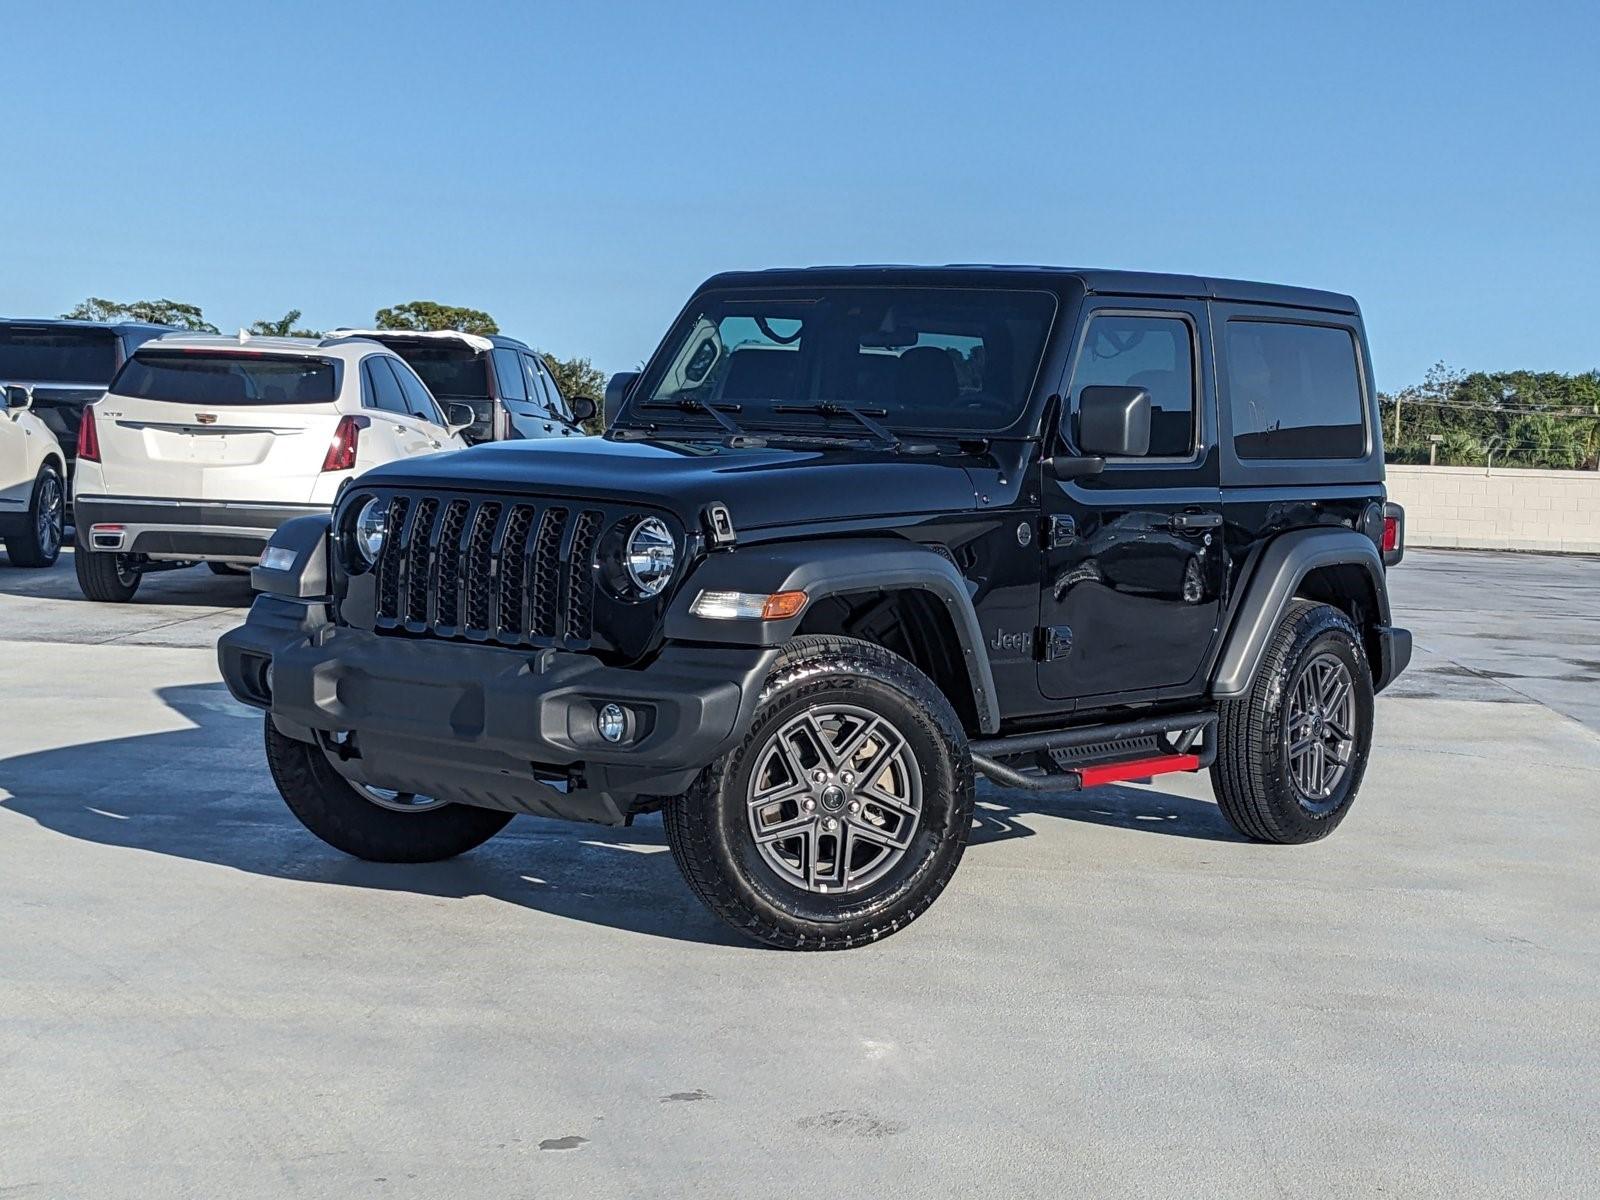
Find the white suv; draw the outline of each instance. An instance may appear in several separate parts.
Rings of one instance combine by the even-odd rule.
[[[65,505],[66,455],[54,434],[32,410],[32,390],[19,385],[4,388],[4,413],[0,415],[0,531],[11,565],[23,567],[49,567],[57,561],[63,537]]]
[[[465,447],[458,432],[473,421],[471,407],[452,405],[448,418],[410,366],[388,349],[371,341],[252,337],[242,333],[236,338],[196,335],[167,336],[141,346],[115,376],[104,398],[85,409],[74,481],[77,577],[85,596],[100,601],[130,600],[143,573],[206,561],[220,573],[252,566],[277,526],[299,515],[327,512],[344,486],[363,471],[393,460]]]

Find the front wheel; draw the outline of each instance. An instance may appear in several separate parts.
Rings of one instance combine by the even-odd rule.
[[[947,698],[913,664],[873,644],[842,637],[800,637],[783,650],[765,684],[752,727],[743,742],[705,770],[687,794],[667,801],[664,821],[673,855],[691,888],[713,912],[749,938],[787,949],[841,949],[879,939],[902,928],[931,906],[953,875],[967,843],[974,800],[973,771],[961,725]]]
[[[1218,727],[1218,755],[1210,773],[1220,809],[1236,831],[1254,840],[1291,845],[1325,838],[1343,820],[1356,796],[1371,748],[1374,708],[1373,682],[1358,630],[1343,612],[1328,605],[1296,599],[1280,623],[1249,691],[1222,704]]]
[[[27,568],[45,568],[55,565],[63,543],[65,518],[65,488],[60,471],[50,462],[41,467],[35,481],[23,532],[6,538],[7,555],[14,566]]]
[[[445,803],[411,794],[357,786],[333,769],[321,747],[291,739],[277,730],[269,714],[265,720],[265,748],[270,771],[282,797],[296,817],[317,837],[339,850],[365,860],[388,863],[418,863],[442,861],[476,848],[503,829],[513,813]]]

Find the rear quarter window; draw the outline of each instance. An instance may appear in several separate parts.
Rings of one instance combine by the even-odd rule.
[[[1236,456],[1242,460],[1360,459],[1367,451],[1364,396],[1355,340],[1348,328],[1250,319],[1229,319],[1226,328],[1226,370]]]
[[[333,361],[288,356],[232,355],[175,352],[165,353],[139,352],[127,362],[112,384],[110,391],[121,397],[207,406],[332,403],[338,392],[338,372]]]

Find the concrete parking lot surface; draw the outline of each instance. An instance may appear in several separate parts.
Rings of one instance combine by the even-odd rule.
[[[677,880],[656,818],[616,832],[520,818],[482,850],[446,865],[386,868],[345,859],[295,824],[266,778],[258,716],[233,704],[218,682],[210,644],[249,598],[244,583],[193,571],[153,579],[131,607],[79,601],[67,559],[51,573],[0,572],[0,1197],[497,1196],[1556,1196],[1600,1193],[1600,605],[1600,562],[1419,551],[1394,573],[1398,618],[1418,631],[1413,671],[1380,701],[1377,745],[1358,806],[1333,839],[1300,849],[1251,846],[1231,836],[1200,777],[1097,790],[1054,802],[985,787],[973,843],[951,888],[923,920],[879,946],[821,957],[766,951],[731,939]]]

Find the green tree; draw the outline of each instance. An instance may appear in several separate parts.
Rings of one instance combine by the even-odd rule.
[[[491,335],[499,332],[499,327],[492,317],[482,310],[441,304],[426,300],[416,300],[391,307],[379,309],[375,316],[376,328],[390,330],[433,331],[451,330],[482,335]]]
[[[1428,463],[1432,438],[1439,437],[1438,462],[1454,465],[1484,465],[1491,446],[1496,447],[1495,462],[1519,466],[1596,469],[1600,464],[1600,371],[1571,374],[1524,371],[1462,373],[1437,364],[1422,383],[1380,398],[1386,453],[1390,461]],[[1399,407],[1399,438],[1395,436],[1397,403]]]
[[[593,365],[590,359],[577,357],[562,360],[547,352],[540,352],[563,394],[569,402],[579,397],[588,397],[596,402],[596,415],[584,424],[587,432],[596,433],[603,431],[603,414],[599,412],[606,384],[606,375]]]
[[[301,310],[291,309],[282,317],[274,320],[264,319],[253,322],[247,329],[252,335],[262,336],[319,338],[324,335],[319,331],[293,328],[302,315]]]
[[[163,324],[198,332],[218,333],[217,327],[205,321],[200,307],[167,299],[138,301],[123,303],[96,297],[90,297],[62,316],[68,319],[104,321],[129,320]]]

